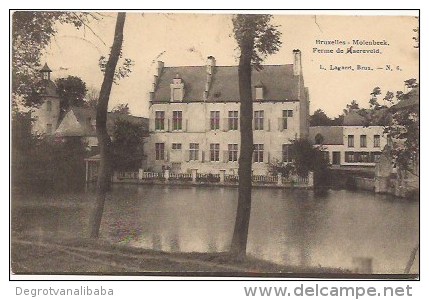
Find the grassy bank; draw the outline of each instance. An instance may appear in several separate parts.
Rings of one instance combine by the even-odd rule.
[[[334,269],[318,267],[307,267],[285,266],[250,257],[243,261],[238,261],[230,257],[228,253],[170,253],[159,251],[141,249],[120,245],[114,245],[101,240],[97,241],[86,239],[36,239],[28,236],[12,238],[11,262],[12,272],[16,274],[69,274],[92,275],[152,275],[209,276],[294,277],[298,275],[308,277],[317,277],[324,276],[333,277],[347,275],[348,271],[341,269]]]

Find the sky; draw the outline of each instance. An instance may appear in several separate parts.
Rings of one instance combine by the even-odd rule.
[[[419,77],[419,50],[414,48],[413,29],[417,27],[418,20],[411,16],[353,16],[305,15],[280,15],[276,14],[271,23],[280,26],[282,46],[277,53],[267,57],[262,64],[289,64],[293,62],[292,49],[301,49],[304,81],[309,90],[310,98],[310,112],[320,108],[331,117],[339,115],[349,102],[355,100],[363,107],[367,107],[372,89],[377,86],[384,91],[404,90],[404,80]],[[131,58],[134,62],[133,70],[129,77],[121,80],[112,88],[109,109],[120,103],[128,103],[133,115],[148,117],[149,95],[157,60],[163,60],[166,66],[205,65],[207,56],[215,56],[217,65],[237,65],[239,53],[232,32],[231,15],[206,13],[197,14],[181,13],[149,13],[127,12],[124,34],[123,58]],[[99,89],[104,78],[97,63],[101,55],[107,56],[112,43],[116,14],[103,12],[103,20],[90,22],[87,28],[78,30],[70,25],[59,25],[57,34],[47,49],[42,62],[47,62],[53,71],[52,78],[65,77],[69,75],[78,76],[90,87]],[[354,49],[368,49],[379,48],[382,54],[330,54],[313,52],[315,47],[325,50],[330,49],[336,50],[338,45],[318,45],[315,40],[332,41],[345,41],[351,43],[340,48],[347,49],[355,39],[371,41],[386,41],[389,46],[355,45]],[[350,66],[355,69],[358,64],[372,67],[374,71],[331,71],[330,66]],[[376,70],[377,66],[385,68],[388,63],[394,71]],[[321,64],[326,70],[322,70]]]

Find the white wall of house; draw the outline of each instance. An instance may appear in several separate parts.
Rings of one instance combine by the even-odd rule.
[[[374,166],[387,143],[387,136],[383,133],[384,129],[382,126],[370,126],[366,127],[362,126],[343,126],[343,145],[323,145],[323,151],[329,152],[329,159],[331,164],[335,164],[334,159],[334,152],[340,152],[340,164],[343,166]],[[349,136],[353,136],[353,145],[349,145]],[[375,135],[380,137],[379,143],[375,142]],[[366,140],[366,145],[361,143],[361,135],[363,140]],[[374,155],[374,159],[372,159],[371,155]],[[356,160],[357,156],[359,158],[360,155],[360,159]],[[353,160],[351,158],[353,152]]]
[[[384,128],[381,126],[370,126],[366,127],[360,126],[344,126],[343,130],[344,138],[344,149],[345,155],[343,162],[344,165],[356,165],[356,164],[364,166],[374,166],[376,162],[354,162],[347,159],[347,152],[370,153],[381,153],[381,152],[387,143],[387,137],[383,134]],[[349,147],[348,143],[348,139],[349,135],[354,137],[354,147]],[[366,146],[361,144],[361,137],[366,137]],[[375,136],[380,136],[380,140],[378,144],[375,144]]]
[[[156,171],[160,171],[164,167],[168,166],[177,172],[190,172],[191,168],[203,173],[218,173],[223,169],[229,174],[237,173],[238,162],[228,161],[228,144],[237,144],[240,148],[240,136],[239,127],[235,130],[228,130],[228,111],[240,111],[238,102],[213,103],[205,102],[192,102],[190,103],[154,103],[150,108],[150,122],[149,129],[151,134],[145,145],[145,152],[147,156],[147,166]],[[262,102],[253,102],[254,111],[264,111],[263,130],[254,130],[254,144],[264,144],[263,162],[253,162],[254,174],[266,174],[268,163],[277,160],[282,161],[282,144],[290,144],[292,140],[300,136],[300,129],[302,125],[300,111],[300,102],[272,102],[266,101]],[[220,119],[219,129],[211,130],[210,125],[210,111],[219,111]],[[182,130],[173,130],[173,111],[182,111]],[[155,130],[155,119],[156,111],[163,111],[165,116],[164,123],[164,130]],[[189,160],[190,143],[198,143],[199,147],[198,161]],[[219,161],[210,161],[210,144],[219,144]],[[156,143],[164,143],[164,160],[156,159]],[[292,111],[293,116],[287,118],[287,129],[283,129],[283,110]],[[181,143],[182,150],[172,149],[172,143]]]
[[[41,105],[32,112],[31,115],[35,120],[32,126],[32,130],[34,134],[46,134],[50,135],[54,133],[58,125],[58,121],[60,112],[60,99],[56,97],[44,97]]]

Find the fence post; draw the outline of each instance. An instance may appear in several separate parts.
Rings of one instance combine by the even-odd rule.
[[[308,187],[314,187],[314,174],[311,170],[309,173],[308,171]]]
[[[197,170],[199,169],[191,169],[192,173],[192,182],[195,183],[196,183],[197,174]]]
[[[112,182],[117,182],[119,181],[118,176],[118,171],[113,171],[112,178],[111,177]]]
[[[225,181],[225,174],[226,170],[225,169],[221,169],[220,172],[220,183],[224,183]]]
[[[139,170],[138,179],[141,180],[143,179],[143,169],[140,168]]]
[[[85,182],[88,182],[89,180],[89,164],[88,160],[85,160],[86,171],[85,172]]]
[[[168,181],[169,180],[170,170],[169,169],[165,169],[164,171],[164,175],[165,181]]]
[[[283,174],[279,173],[277,175],[277,185],[280,185],[278,186],[282,185],[282,175]]]

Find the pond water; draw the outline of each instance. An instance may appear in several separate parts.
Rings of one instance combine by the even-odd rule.
[[[361,257],[372,258],[373,273],[402,273],[412,250],[418,243],[419,233],[419,202],[412,202],[385,195],[378,195],[367,192],[354,192],[342,190],[329,190],[325,196],[317,196],[312,190],[254,188],[248,243],[248,253],[253,256],[278,263],[290,265],[333,267],[352,269],[352,258]],[[235,188],[133,185],[115,185],[107,198],[101,229],[102,238],[113,242],[136,247],[175,252],[220,252],[229,250],[234,224],[238,192]],[[87,236],[90,205],[95,198],[94,187],[89,187],[85,191],[69,193],[52,192],[48,193],[30,193],[19,191],[13,192],[12,213],[12,234]],[[411,271],[418,272],[418,259]]]

